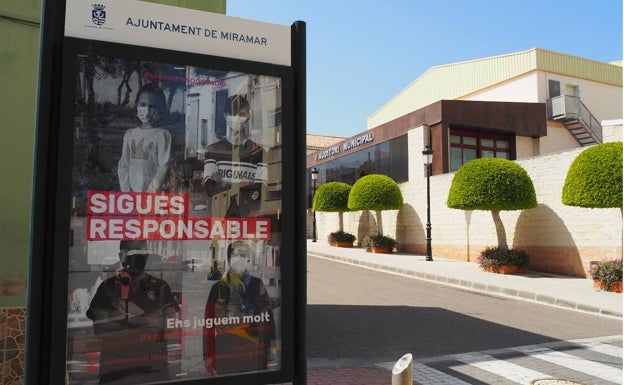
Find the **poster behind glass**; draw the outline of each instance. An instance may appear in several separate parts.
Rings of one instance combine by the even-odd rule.
[[[281,157],[281,78],[185,65],[88,54],[76,56],[75,98],[73,120],[73,147],[71,241],[69,252],[67,374],[69,384],[101,383],[128,384],[220,377],[233,374],[277,371],[281,369],[280,267]]]

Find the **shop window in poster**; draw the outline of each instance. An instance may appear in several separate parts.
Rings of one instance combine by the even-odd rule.
[[[281,305],[280,245],[281,179],[281,118],[281,78],[177,64],[86,54],[76,57],[75,95],[73,109],[73,148],[71,233],[73,238],[69,251],[67,371],[68,383],[138,384],[281,370]]]

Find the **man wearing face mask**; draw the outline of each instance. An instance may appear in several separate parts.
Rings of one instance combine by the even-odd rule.
[[[229,269],[210,290],[205,310],[204,351],[206,372],[207,376],[250,371],[267,370],[269,362],[271,343],[275,336],[275,325],[270,299],[262,280],[251,275],[247,269],[251,255],[251,249],[248,243],[243,241],[234,241],[227,248],[227,261]],[[226,325],[220,321],[225,318],[229,321]]]
[[[170,158],[172,140],[169,131],[161,127],[168,117],[168,111],[164,92],[154,83],[148,83],[139,90],[136,100],[137,117],[141,122],[141,126],[129,129],[125,132],[123,141],[122,154],[118,164],[118,176],[121,191],[148,192],[156,192],[160,190],[167,175]]]
[[[149,254],[146,241],[121,241],[119,256],[123,268],[112,277],[100,284],[86,314],[93,322],[94,331],[101,341],[99,378],[101,384],[129,384],[169,380],[169,374],[167,341],[176,330],[166,329],[166,318],[175,318],[179,308],[167,282],[148,274],[144,271]]]
[[[218,150],[207,154],[204,164],[203,182],[208,195],[212,195],[221,188],[233,183],[247,183],[256,184],[255,190],[259,191],[260,183],[266,181],[267,167],[263,160],[263,151],[262,147],[250,139],[250,122],[251,114],[250,105],[246,98],[240,95],[234,95],[229,97],[223,112],[226,125],[226,133],[222,141],[216,144]],[[227,156],[222,155],[227,152]]]

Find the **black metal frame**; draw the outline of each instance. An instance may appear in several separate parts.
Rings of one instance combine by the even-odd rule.
[[[65,0],[46,0],[43,5],[43,15],[37,117],[36,151],[30,265],[26,352],[25,385],[56,383],[65,377],[66,356],[68,255],[70,234],[72,139],[75,67],[73,61],[79,52],[94,52],[99,54],[202,66],[219,69],[280,77],[282,81],[283,160],[282,174],[283,186],[281,228],[283,232],[282,254],[289,257],[282,259],[282,367],[280,371],[241,374],[208,379],[182,380],[167,383],[190,384],[208,383],[217,385],[235,382],[250,385],[292,381],[296,385],[306,384],[305,325],[306,286],[305,205],[305,135],[306,131],[305,88],[305,23],[300,21],[294,23],[291,28],[292,42],[292,63],[290,67],[214,56],[63,37]]]

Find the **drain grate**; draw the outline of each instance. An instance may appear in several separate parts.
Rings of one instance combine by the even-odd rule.
[[[539,379],[533,380],[529,383],[532,385],[582,385],[584,384],[574,381],[573,381],[562,379],[549,378],[547,379]]]

